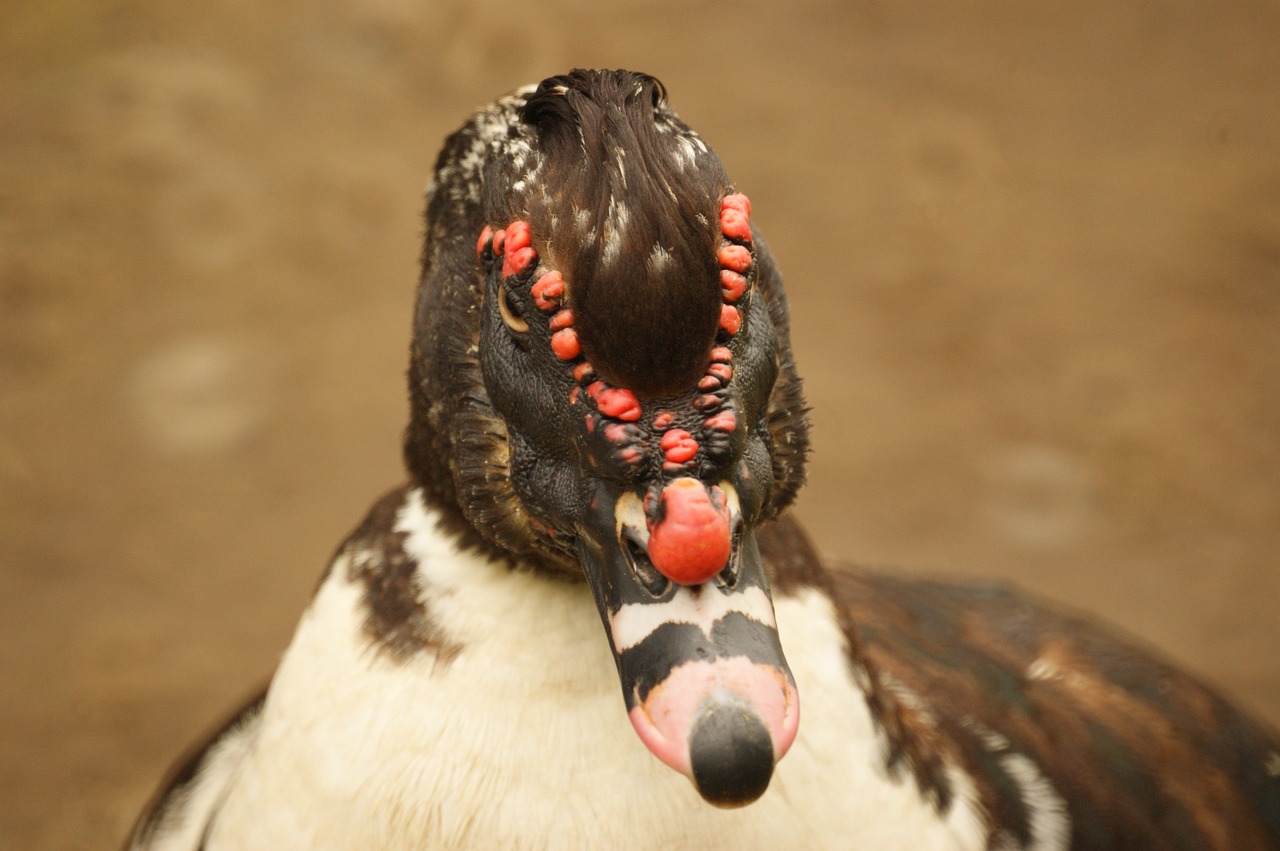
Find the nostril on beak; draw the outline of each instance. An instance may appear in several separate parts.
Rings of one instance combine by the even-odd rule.
[[[730,556],[726,565],[717,577],[717,582],[727,589],[734,589],[739,576],[740,553],[741,547],[742,527],[740,522],[735,526],[731,544]]]
[[[630,534],[624,532],[622,537],[623,549],[626,554],[630,569],[648,593],[656,599],[662,596],[668,591],[671,582],[655,568],[650,559],[644,546]]]

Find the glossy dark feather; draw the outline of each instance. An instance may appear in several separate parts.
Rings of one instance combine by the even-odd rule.
[[[831,573],[837,599],[859,632],[869,664],[886,681],[910,694],[981,784],[982,799],[1017,843],[1028,841],[1030,817],[1022,787],[1008,769],[1010,755],[1028,757],[1066,803],[1072,849],[1273,849],[1280,846],[1280,745],[1276,736],[1197,681],[1097,625],[1040,604],[1004,585],[946,583],[841,570]]]

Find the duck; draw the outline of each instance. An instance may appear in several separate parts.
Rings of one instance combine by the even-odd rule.
[[[381,498],[335,552],[269,685],[182,759],[141,815],[125,847],[139,851],[251,849],[989,849],[1280,849],[1280,737],[1207,686],[1106,628],[996,584],[935,581],[878,574],[823,560],[791,512],[809,461],[808,409],[791,346],[784,280],[742,193],[708,144],[676,115],[659,80],[640,72],[578,69],[511,92],[479,110],[443,143],[426,196],[425,230],[408,373],[410,420],[403,440],[407,482]]]

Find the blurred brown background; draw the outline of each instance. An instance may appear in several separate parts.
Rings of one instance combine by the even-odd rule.
[[[828,553],[913,573],[1005,578],[1110,620],[1220,685],[1261,716],[1280,722],[1280,96],[1280,8],[1271,0],[1221,3],[803,2],[464,3],[391,0],[310,3],[8,0],[0,26],[0,847],[19,849],[111,848],[176,753],[270,673],[330,552],[376,496],[399,480],[405,368],[422,190],[441,139],[481,103],[510,88],[577,65],[643,68],[663,78],[679,111],[717,149],[754,207],[787,276],[817,434],[812,480],[798,510]]]

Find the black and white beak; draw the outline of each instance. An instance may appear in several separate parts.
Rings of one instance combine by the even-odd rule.
[[[769,588],[753,532],[744,525],[733,486],[726,482],[710,486],[693,477],[679,477],[649,497],[649,505],[636,493],[609,482],[598,483],[588,519],[578,538],[579,555],[611,643],[629,716],[640,739],[664,763],[690,778],[704,799],[719,807],[748,805],[765,792],[776,764],[792,745],[799,723],[798,694],[779,641]]]

